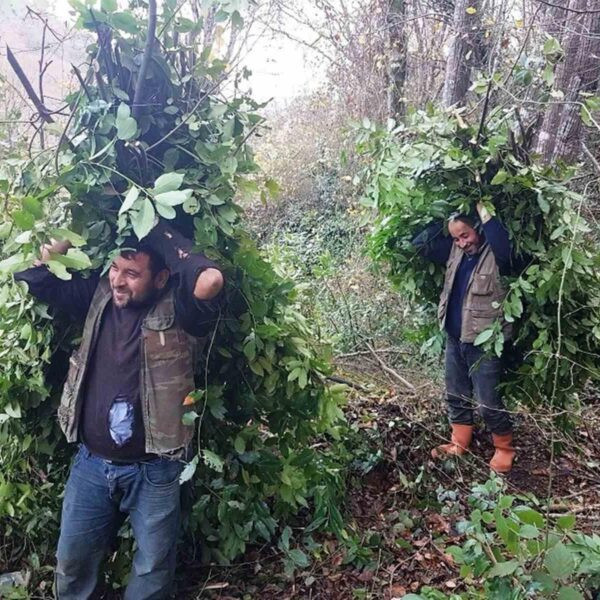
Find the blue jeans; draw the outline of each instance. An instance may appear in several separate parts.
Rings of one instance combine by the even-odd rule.
[[[62,510],[61,527],[57,553],[56,582],[56,597],[60,600],[82,600],[90,598],[96,586],[99,568],[124,519],[128,514],[137,546],[133,560],[133,566],[124,598],[128,600],[159,599],[169,597],[174,576],[176,543],[180,525],[180,492],[179,477],[183,463],[162,458],[124,465],[115,464],[95,456],[82,445],[74,460],[66,487]]]
[[[497,389],[504,369],[501,358],[495,357],[486,357],[484,352],[481,348],[470,343],[464,343],[448,334],[445,357],[445,377],[448,409],[450,422],[454,424],[473,424],[474,412],[476,407],[492,433],[503,435],[512,431],[512,422]],[[472,401],[474,393],[477,404]]]

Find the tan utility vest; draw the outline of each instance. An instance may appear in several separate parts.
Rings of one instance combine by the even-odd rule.
[[[182,415],[190,409],[183,405],[185,397],[195,389],[194,378],[194,360],[198,346],[198,340],[188,334],[176,324],[173,291],[169,289],[149,311],[142,324],[140,362],[140,400],[145,432],[145,449],[147,453],[165,454],[180,457],[193,437],[194,427],[182,424]],[[78,441],[78,431],[82,405],[83,385],[91,356],[96,343],[102,315],[112,295],[108,279],[101,279],[95,292],[86,319],[81,344],[71,357],[68,374],[58,411],[58,421],[69,443]]]
[[[479,259],[470,277],[464,298],[462,309],[461,341],[467,343],[473,343],[476,337],[498,319],[502,319],[503,311],[501,305],[508,292],[502,283],[496,262],[491,247],[487,243],[482,246]],[[457,245],[453,244],[446,268],[445,279],[438,309],[438,318],[442,329],[444,330],[449,300],[456,274],[464,254]],[[510,339],[512,335],[512,326],[508,323],[503,321],[503,331],[505,340]]]

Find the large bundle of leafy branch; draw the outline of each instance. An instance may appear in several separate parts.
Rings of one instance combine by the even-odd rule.
[[[514,130],[518,130],[517,119],[509,112],[497,112],[483,128],[479,123],[470,125],[458,114],[441,113],[430,110],[411,114],[404,125],[390,124],[386,130],[365,122],[359,134],[359,150],[369,155],[364,204],[376,210],[376,218],[370,240],[370,251],[375,261],[387,264],[393,282],[419,305],[432,310],[441,292],[443,270],[419,257],[410,241],[416,233],[435,219],[445,219],[455,212],[472,213],[480,200],[507,227],[515,250],[526,262],[525,268],[509,280],[509,292],[503,306],[505,319],[516,324],[515,346],[523,357],[506,390],[514,398],[531,405],[543,403],[566,407],[587,380],[598,376],[598,357],[600,350],[600,256],[581,212],[584,198],[568,188],[570,171],[539,166],[533,162]],[[503,351],[500,324],[496,323],[494,327],[482,332],[475,342],[498,354]],[[434,311],[429,309],[430,320],[434,319]]]
[[[52,237],[69,239],[74,246],[63,256],[54,256],[48,266],[58,277],[71,278],[70,271],[103,267],[130,232],[142,239],[153,226],[156,214],[169,220],[224,269],[228,285],[228,306],[208,340],[195,405],[184,419],[191,426],[198,425],[197,453],[183,473],[189,479],[196,470],[196,496],[188,523],[221,561],[234,558],[255,540],[270,540],[282,520],[313,503],[310,519],[313,528],[324,527],[341,533],[343,525],[337,506],[344,479],[326,450],[315,450],[310,442],[318,435],[337,435],[341,416],[342,386],[326,386],[329,364],[327,348],[314,343],[311,327],[296,309],[294,284],[277,276],[240,224],[242,209],[233,201],[237,191],[259,192],[259,173],[246,140],[261,123],[256,104],[248,97],[225,98],[216,94],[229,66],[208,47],[198,50],[196,41],[209,19],[220,35],[227,26],[238,29],[244,24],[236,3],[198,3],[193,20],[184,16],[191,3],[164,1],[157,16],[150,1],[150,16],[142,2],[132,2],[127,12],[118,10],[115,0],[103,0],[99,7],[72,2],[79,12],[79,25],[94,34],[85,66],[77,71],[81,89],[67,98],[72,114],[57,147],[18,164],[18,177],[3,182],[10,203],[1,228],[1,326],[0,425],[2,468],[0,475],[0,529],[7,534],[3,548],[20,548],[5,561],[13,564],[25,552],[42,513],[56,531],[56,506],[67,453],[53,423],[54,398],[61,385],[61,349],[70,350],[76,336],[61,326],[54,327],[43,307],[36,306],[9,274],[32,263],[40,245]],[[36,478],[53,488],[47,509],[41,510],[39,493],[25,485]],[[289,550],[289,560],[305,563],[302,551]],[[275,183],[266,181],[266,189],[274,192]]]

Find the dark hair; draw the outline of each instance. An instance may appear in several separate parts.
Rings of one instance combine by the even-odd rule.
[[[455,213],[450,216],[447,221],[449,223],[456,221],[459,221],[478,231],[479,231],[481,223],[479,218],[475,216],[462,213]]]
[[[167,269],[167,267],[162,256],[149,244],[144,242],[140,242],[136,240],[127,240],[124,244],[124,250],[121,252],[121,256],[128,260],[132,259],[136,255],[141,253],[146,254],[149,258],[149,267],[153,277],[157,275],[162,270]]]

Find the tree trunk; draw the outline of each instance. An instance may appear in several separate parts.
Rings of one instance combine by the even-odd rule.
[[[405,25],[406,13],[406,0],[389,0],[387,22],[389,34],[388,91],[387,95],[388,113],[393,119],[404,115],[405,109],[404,89],[406,78],[408,45]]]
[[[442,100],[444,106],[448,107],[463,103],[471,81],[472,65],[482,60],[482,45],[480,39],[480,19],[479,10],[481,6],[481,0],[456,0],[454,9],[453,26],[454,32],[446,63],[446,69]]]
[[[600,14],[584,12],[596,8],[595,0],[571,0],[568,7],[582,12],[571,12],[567,14],[562,42],[564,55],[562,62],[556,67],[554,88],[555,96],[562,92],[562,97],[552,104],[545,114],[538,140],[536,151],[541,156],[544,163],[549,164],[557,160],[573,162],[580,156],[584,130],[580,115],[582,97],[580,92],[594,92],[598,87],[598,79],[600,75]]]

